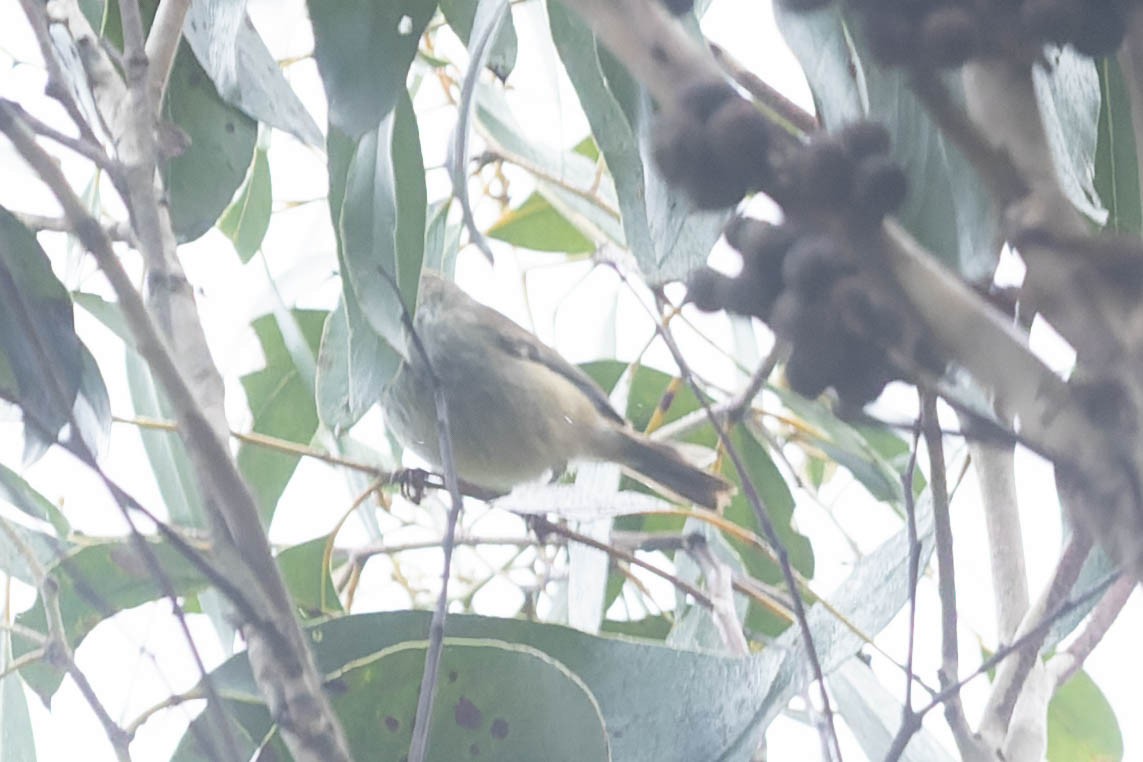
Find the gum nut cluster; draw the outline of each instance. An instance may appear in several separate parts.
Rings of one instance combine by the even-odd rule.
[[[728,83],[720,81],[703,81],[686,86],[680,94],[677,104],[663,111],[656,122],[652,150],[656,162],[666,181],[684,190],[698,208],[715,209],[735,205],[749,191],[765,187],[771,175],[770,162],[771,128],[765,117],[748,101],[737,94]]]
[[[1045,43],[1070,44],[1085,56],[1100,57],[1114,53],[1123,40],[1128,10],[1140,0],[1003,0],[973,3],[962,0],[847,0],[861,18],[867,41],[878,60],[887,65],[938,68],[959,66],[974,57],[1000,54],[1035,55]],[[785,7],[798,11],[809,11],[827,5],[831,0],[779,0]]]
[[[904,174],[888,157],[889,137],[882,126],[863,122],[845,128],[836,136],[822,136],[785,158],[772,192],[786,212],[787,222],[779,225],[739,216],[726,229],[727,242],[742,254],[742,271],[732,278],[705,267],[693,273],[688,285],[688,298],[700,309],[711,311],[719,309],[760,318],[768,323],[777,335],[793,344],[785,374],[792,390],[813,399],[832,386],[844,405],[859,407],[876,398],[894,375],[885,348],[904,343],[905,316],[888,292],[863,270],[861,259],[837,231],[872,230],[905,196]]]
[[[817,218],[824,214],[842,216],[852,223],[872,229],[901,204],[907,192],[907,181],[903,170],[889,155],[890,137],[884,126],[875,122],[863,121],[846,126],[836,136],[822,133],[796,151],[786,154],[775,168],[770,193],[789,217],[798,218],[806,216]]]

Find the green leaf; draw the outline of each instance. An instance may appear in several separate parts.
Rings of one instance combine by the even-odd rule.
[[[469,140],[481,71],[491,51],[496,37],[505,20],[511,16],[508,0],[486,0],[477,6],[468,43],[469,62],[462,81],[457,106],[457,117],[450,142],[447,166],[454,196],[459,203],[465,227],[473,243],[491,263],[493,255],[486,240],[475,223],[468,187],[469,155]]]
[[[863,431],[838,418],[819,402],[808,400],[785,388],[767,387],[779,396],[785,406],[810,426],[811,432],[806,434],[810,444],[819,449],[832,461],[845,468],[864,486],[875,499],[900,507],[903,503],[903,488],[900,475],[904,469],[900,452],[890,437],[883,433],[875,435],[876,429],[869,427]],[[888,448],[891,459],[882,454],[882,448]]]
[[[316,383],[317,412],[322,423],[336,434],[345,431],[359,420],[380,397],[382,390],[395,374],[401,357],[375,333],[365,320],[351,293],[343,293],[341,301],[327,317],[320,345]]]
[[[323,143],[320,129],[286,79],[281,66],[274,59],[245,12],[246,0],[212,0],[190,4],[183,27],[183,34],[198,61],[208,74],[223,99],[258,121],[290,133],[306,144],[317,147]]]
[[[252,325],[258,337],[265,359],[265,367],[243,377],[242,382],[253,417],[253,432],[301,444],[309,444],[317,430],[318,422],[312,387],[306,383],[287,347],[275,315],[265,315],[255,320]],[[260,445],[244,442],[239,448],[237,459],[239,469],[255,494],[264,524],[268,526],[278,501],[296,468],[300,456]],[[290,314],[299,327],[312,354],[317,354],[322,326],[328,314],[323,311],[297,310]]]
[[[422,33],[436,9],[436,0],[391,0],[383,3],[370,0],[307,0],[315,41],[314,54],[327,96],[330,122],[355,140],[376,129],[405,95],[406,79]]]
[[[0,498],[32,517],[47,522],[54,509],[52,502],[34,489],[19,475],[4,465],[0,463]]]
[[[909,183],[908,196],[895,217],[942,262],[970,280],[991,275],[999,253],[996,247],[997,225],[990,198],[967,160],[938,130],[908,86],[908,75],[897,69],[883,69],[867,51],[862,34],[852,35],[853,29],[836,3],[811,13],[794,12],[778,4],[774,8],[778,26],[806,74],[824,125],[831,130],[863,118],[884,119],[892,137],[891,155],[905,170]]]
[[[266,151],[260,148],[256,151],[245,185],[233,203],[225,211],[218,224],[220,230],[233,242],[240,259],[244,263],[248,262],[260,247],[269,225],[272,207],[271,175]]]
[[[548,2],[548,13],[553,40],[591,126],[593,135],[615,183],[627,245],[647,278],[656,282],[680,278],[705,261],[729,215],[727,211],[701,212],[694,209],[689,200],[662,180],[652,162],[644,166],[643,157],[648,142],[651,107],[649,96],[597,42],[590,30],[571,9],[561,3]]]
[[[484,64],[502,81],[506,80],[515,66],[518,46],[516,31],[510,14],[505,18]],[[469,45],[473,23],[479,0],[441,0],[440,8],[449,25],[465,45]]]
[[[0,206],[0,357],[4,361],[0,373],[0,397],[18,405],[23,412],[26,430],[41,440],[52,443],[63,425],[68,422],[80,388],[84,363],[81,344],[75,333],[72,303],[66,290],[53,273],[48,257],[30,230],[4,208]]]
[[[1093,182],[1101,99],[1099,78],[1094,60],[1078,52],[1070,46],[1047,50],[1050,67],[1036,66],[1032,71],[1039,108],[1060,186],[1065,195],[1080,212],[1101,225],[1106,221],[1107,210],[1101,206]]]
[[[1102,95],[1098,129],[1098,143],[1096,148],[1094,185],[1109,213],[1107,224],[1110,229],[1122,233],[1138,234],[1143,232],[1143,204],[1129,98],[1117,58],[1105,57],[1098,62],[1099,84]]]
[[[425,243],[426,192],[417,123],[409,97],[406,93],[377,129],[367,133],[358,141],[346,174],[344,199],[341,204],[339,226],[347,271],[342,274],[373,330],[398,351],[404,352],[403,302],[411,310],[415,303]],[[394,293],[393,282],[400,287],[400,295]]]
[[[185,595],[206,588],[207,581],[193,564],[169,544],[149,541],[146,546],[154,556],[154,564],[129,540],[100,543],[80,549],[59,560],[47,571],[58,587],[60,612],[67,642],[75,648],[97,624],[118,612],[159,598],[164,594],[157,577],[161,574],[177,595]],[[62,672],[46,663],[38,662],[29,665],[20,671],[26,682],[45,702],[49,701],[62,680]],[[15,617],[18,624],[45,633],[47,626],[42,600],[38,600],[34,606]],[[34,645],[18,639],[13,643],[15,657],[34,649]]]
[[[80,343],[81,365],[80,387],[72,413],[72,417],[83,443],[93,455],[98,455],[103,451],[109,437],[112,417],[108,392],[97,362],[88,348]]]
[[[781,673],[791,672],[781,683],[794,677],[785,653],[776,649],[743,659],[683,651],[653,643],[594,636],[556,625],[454,614],[448,618],[449,637],[498,640],[541,651],[579,679],[598,702],[614,759],[629,762],[712,759],[746,762],[765,728],[756,719],[774,698],[769,689]],[[313,625],[308,631],[319,669],[325,674],[365,663],[395,646],[419,647],[429,625],[429,612],[406,611],[350,616]],[[261,697],[242,654],[220,667],[212,676],[218,689],[230,699],[226,708],[261,706]],[[526,699],[531,693],[511,676],[489,675],[489,688]],[[246,710],[243,722],[249,737],[262,738],[270,729],[269,715]],[[563,705],[532,702],[544,713],[537,727],[555,732],[562,721]],[[389,692],[415,692],[420,678],[419,669],[402,681],[389,680]],[[201,758],[180,753],[193,745],[188,732],[175,756],[176,761]],[[370,701],[354,701],[352,691],[334,701],[356,703],[366,712]],[[452,717],[458,699],[438,701]],[[452,671],[442,668],[441,690],[447,690]],[[371,728],[374,740],[388,731],[389,723]],[[395,716],[403,732],[410,713]],[[775,714],[783,709],[788,698],[773,708]],[[397,758],[372,753],[363,758]],[[525,759],[549,759],[543,754]],[[492,754],[480,758],[506,759]],[[596,759],[585,755],[574,759]],[[686,696],[684,707],[678,697]]]
[[[477,758],[524,762],[541,759],[553,762],[612,759],[598,704],[582,681],[559,662],[536,648],[489,640],[450,639],[446,640],[429,738],[428,759],[444,761]],[[347,733],[354,759],[398,759],[408,751],[426,649],[423,642],[401,643],[352,664],[333,678],[338,691],[331,701]]]
[[[1049,704],[1047,725],[1048,737],[1047,759],[1051,762],[1075,762],[1079,760],[1090,760],[1094,762],[1110,762],[1124,759],[1124,745],[1119,725],[1113,709],[1104,694],[1086,672],[1080,671],[1056,691]]]
[[[747,475],[762,501],[768,516],[788,554],[791,565],[805,578],[812,578],[814,569],[813,550],[808,538],[796,531],[792,524],[794,498],[763,443],[759,442],[745,426],[739,425],[730,430],[731,439],[746,468]],[[772,584],[782,584],[784,580],[780,567],[769,555],[752,545],[734,537],[726,537],[727,541],[740,555],[751,577]],[[737,484],[738,489],[725,513],[726,518],[766,539],[742,486],[742,479],[728,463],[723,472]],[[755,601],[751,601],[745,624],[752,630],[772,635],[784,630],[789,623]]]
[[[534,192],[520,205],[505,212],[487,231],[488,236],[514,245],[538,251],[556,252],[572,254],[593,252],[596,248],[594,242],[585,236],[573,225],[541,194]]]
[[[0,532],[0,572],[33,586],[38,580],[29,565],[27,555],[28,551],[40,566],[50,566],[73,547],[68,543],[48,534],[0,518],[6,525]],[[14,504],[15,500],[7,495],[3,495],[3,499]],[[18,542],[9,537],[9,530],[19,538]]]
[[[163,167],[164,182],[169,195],[172,224],[179,242],[194,240],[213,227],[241,184],[251,163],[257,137],[257,124],[253,119],[222,100],[210,79],[194,57],[186,42],[180,44],[180,49],[172,69],[163,108],[164,117],[179,127],[191,141],[184,152],[168,160]]]
[[[342,607],[325,561],[324,555],[329,537],[323,536],[282,550],[275,558],[297,609],[307,618],[342,612]]]

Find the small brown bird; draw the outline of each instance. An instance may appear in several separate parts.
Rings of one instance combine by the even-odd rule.
[[[580,459],[613,462],[625,467],[648,483],[672,495],[713,510],[727,503],[732,488],[724,479],[688,463],[677,449],[634,431],[611,406],[604,391],[590,377],[504,315],[481,304],[437,274],[426,272],[422,277],[414,325],[447,399],[457,476],[469,483],[501,492],[550,472],[559,474],[570,460]],[[419,352],[410,340],[407,361],[401,365],[383,399],[387,423],[394,435],[406,446],[436,467],[441,465],[432,387]]]

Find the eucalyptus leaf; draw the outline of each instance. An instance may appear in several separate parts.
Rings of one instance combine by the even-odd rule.
[[[367,0],[306,0],[315,39],[314,54],[327,96],[330,122],[354,140],[377,128],[404,96],[408,72],[415,55],[420,37],[436,9],[436,0],[393,0],[386,2]]]
[[[178,240],[184,242],[196,239],[213,227],[243,181],[253,156],[257,137],[257,123],[240,110],[224,101],[184,41],[180,48],[171,72],[161,114],[189,139],[189,146],[163,163],[164,185],[170,197],[171,220]]]
[[[511,14],[507,14],[498,32],[485,62],[486,67],[502,81],[506,80],[515,66],[518,47],[517,35]],[[440,0],[440,8],[449,25],[465,45],[469,45],[475,16],[480,0]]]
[[[7,399],[22,409],[26,430],[48,443],[54,441],[61,428],[69,422],[81,385],[84,363],[82,344],[75,333],[72,303],[66,290],[56,277],[46,254],[31,231],[6,209],[0,206],[0,398]]]
[[[343,294],[338,306],[327,316],[320,344],[316,381],[317,412],[322,423],[336,434],[345,431],[359,420],[371,406],[379,400],[383,389],[395,374],[401,358],[390,346],[379,337],[365,319],[355,301],[352,292]]]
[[[652,116],[650,97],[598,43],[591,31],[564,3],[548,2],[548,13],[553,40],[591,125],[593,134],[615,183],[627,245],[646,276],[654,282],[681,278],[693,268],[704,263],[728,216],[729,212],[700,212],[693,207],[687,198],[664,181],[651,161],[647,161]]]
[[[318,421],[312,385],[306,382],[294,358],[288,350],[281,328],[272,314],[255,319],[253,325],[265,358],[264,367],[243,377],[242,382],[253,417],[253,432],[308,446],[317,429]],[[300,459],[299,455],[274,449],[270,446],[244,442],[239,448],[237,456],[238,467],[257,499],[264,524],[268,526],[279,498],[287,485]],[[323,324],[328,316],[324,311],[297,310],[290,314],[303,334],[311,356],[317,354]]]
[[[1098,144],[1096,149],[1094,185],[1102,202],[1108,209],[1108,227],[1118,232],[1138,235],[1143,229],[1143,201],[1141,197],[1137,155],[1128,93],[1117,60],[1113,57],[1107,57],[1097,62],[1101,97]]]
[[[258,121],[290,133],[306,144],[316,147],[323,143],[320,129],[286,79],[282,69],[274,59],[246,13],[246,0],[197,0],[190,4],[183,27],[183,35],[201,65],[224,100]]]
[[[460,205],[465,225],[473,242],[491,263],[493,256],[487,242],[475,223],[468,188],[469,138],[480,73],[492,50],[494,42],[506,18],[510,16],[508,0],[484,0],[477,4],[468,45],[469,63],[462,82],[457,107],[457,120],[449,147],[448,168],[454,194]]]
[[[347,272],[342,273],[374,331],[392,347],[403,355],[405,348],[402,315],[414,307],[424,251],[426,192],[417,123],[409,97],[406,93],[375,130],[366,133],[356,144],[346,175],[344,199],[341,204],[339,230]]]
[[[219,228],[232,242],[242,262],[248,262],[259,249],[269,226],[272,209],[271,175],[266,151],[260,147],[255,153],[246,181],[239,195],[225,211],[218,224]]]

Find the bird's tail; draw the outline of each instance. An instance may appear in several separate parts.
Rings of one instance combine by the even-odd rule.
[[[618,436],[610,437],[609,449],[615,450],[609,458],[633,471],[653,486],[664,490],[670,494],[708,509],[715,510],[722,508],[728,503],[733,493],[733,486],[720,477],[689,463],[677,449],[667,444],[654,441],[634,432],[612,429]]]

